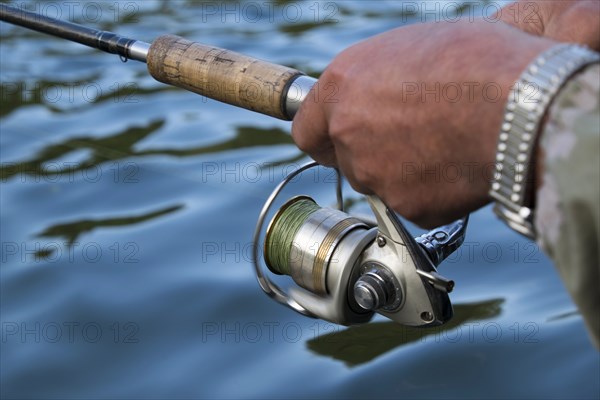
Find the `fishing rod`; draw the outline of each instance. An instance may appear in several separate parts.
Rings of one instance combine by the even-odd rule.
[[[212,99],[284,120],[292,120],[300,105],[317,80],[293,68],[275,64],[231,51],[190,41],[176,35],[164,35],[159,37],[150,44],[142,41],[121,36],[111,32],[94,29],[70,22],[56,19],[4,4],[0,4],[0,20],[88,46],[109,53],[118,55],[124,60],[130,59],[146,63],[150,74],[158,81],[185,89]]]
[[[318,164],[310,163],[289,174],[275,189],[263,206],[254,232],[253,262],[259,285],[268,296],[302,314],[345,325],[368,322],[376,312],[404,325],[417,326],[435,326],[447,322],[453,314],[449,295],[455,283],[437,273],[436,267],[463,243],[468,217],[435,229],[416,238],[411,236],[395,213],[378,196],[366,196],[377,222],[367,221],[344,212],[340,176],[338,171],[337,189],[338,209],[319,206],[310,196],[297,196],[287,201],[270,220],[263,239],[263,260],[270,272],[279,275],[289,275],[298,286],[285,291],[269,278],[261,264],[259,252],[264,222],[279,192],[298,175]],[[129,59],[145,62],[151,75],[158,81],[186,89],[213,99],[284,120],[292,120],[316,80],[295,69],[271,63],[227,50],[198,43],[173,35],[159,36],[152,44],[41,15],[0,3],[0,20],[72,41]]]

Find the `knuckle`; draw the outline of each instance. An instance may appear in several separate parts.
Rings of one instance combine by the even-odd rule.
[[[348,181],[353,190],[359,193],[363,194],[367,194],[367,190],[363,187],[354,179],[348,176],[346,176],[346,178]]]
[[[327,67],[321,76],[320,81],[324,81],[326,83],[332,83],[341,84],[348,79],[348,68],[345,67],[343,59],[343,53],[335,58]]]
[[[333,143],[341,144],[345,143],[349,134],[350,128],[344,120],[340,118],[336,115],[331,118],[329,126],[329,135]]]
[[[368,188],[376,193],[376,174],[372,171],[371,171],[369,167],[364,165],[360,163],[356,163],[358,164],[354,166],[354,175],[355,179],[361,187]]]
[[[292,130],[291,134],[294,142],[299,149],[305,152],[310,151],[311,143],[306,136],[302,132],[299,123],[294,122],[292,126]]]
[[[428,222],[427,214],[424,207],[418,202],[402,199],[397,196],[391,198],[389,203],[390,207],[403,217],[421,227],[427,227],[429,220]]]

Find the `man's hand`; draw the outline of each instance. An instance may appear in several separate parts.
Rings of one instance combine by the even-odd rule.
[[[509,90],[526,66],[540,53],[556,43],[547,39],[524,33],[505,24],[479,21],[472,23],[446,23],[413,25],[386,32],[351,47],[340,54],[325,71],[294,119],[292,134],[296,144],[323,165],[338,165],[354,188],[362,193],[375,193],[400,214],[424,227],[439,225],[465,215],[489,202],[488,192],[494,164],[497,139]]]
[[[596,51],[600,51],[600,0],[521,0],[504,7],[497,15],[500,20],[531,34],[548,38],[562,42],[570,42],[585,45]]]

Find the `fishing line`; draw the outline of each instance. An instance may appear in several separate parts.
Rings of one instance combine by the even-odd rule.
[[[299,196],[292,199],[282,206],[267,229],[267,236],[265,240],[265,259],[268,267],[275,273],[287,275],[291,274],[289,262],[294,238],[302,226],[313,213],[320,209],[319,205],[313,200],[306,196]]]

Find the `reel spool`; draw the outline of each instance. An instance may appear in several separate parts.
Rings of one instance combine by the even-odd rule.
[[[452,317],[452,307],[448,296],[455,284],[437,273],[435,266],[460,246],[464,239],[467,218],[433,230],[415,240],[407,231],[396,215],[377,196],[366,196],[377,221],[377,226],[342,211],[341,178],[338,171],[337,189],[338,209],[320,206],[309,196],[297,196],[287,201],[275,214],[268,225],[264,240],[264,262],[273,274],[290,275],[299,288],[291,288],[288,295],[268,278],[261,266],[258,253],[260,236],[265,218],[275,199],[284,187],[296,176],[308,169],[319,165],[313,162],[306,165],[289,175],[278,185],[265,204],[259,217],[254,236],[254,264],[260,286],[272,298],[302,314],[345,325],[367,322],[376,312],[404,325],[416,326],[444,324]]]
[[[359,220],[343,212],[329,208],[322,208],[311,198],[307,196],[298,196],[287,201],[278,211],[271,221],[267,229],[264,247],[264,254],[265,262],[270,271],[277,274],[290,275],[298,285],[314,293],[321,295],[327,294],[326,273],[334,251],[345,235],[354,230],[367,231],[369,226]]]

